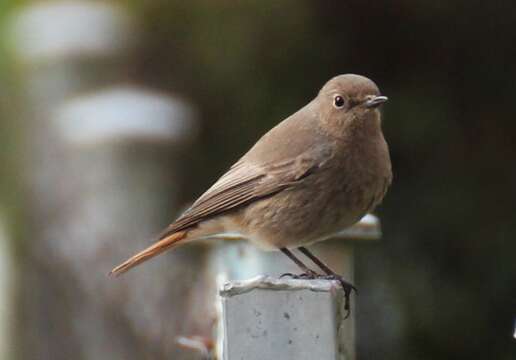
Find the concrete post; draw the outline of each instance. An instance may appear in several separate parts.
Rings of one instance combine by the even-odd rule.
[[[222,353],[221,358],[225,360],[245,359],[250,360],[272,359],[293,360],[338,360],[351,358],[350,349],[346,341],[345,313],[343,309],[343,293],[336,282],[320,280],[313,281],[281,279],[260,276],[249,280],[228,282],[224,285],[220,293],[222,302],[222,336],[221,343]]]

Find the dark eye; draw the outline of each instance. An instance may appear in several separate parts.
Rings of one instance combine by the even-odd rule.
[[[344,106],[345,102],[344,98],[341,96],[335,96],[334,99],[334,106],[337,108],[342,108]]]

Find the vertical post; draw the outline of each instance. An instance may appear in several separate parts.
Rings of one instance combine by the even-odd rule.
[[[221,290],[223,323],[222,330],[222,360],[244,359],[248,360],[271,359],[294,360],[329,360],[350,359],[342,328],[344,324],[343,299],[342,291],[336,282],[321,280],[286,280],[261,276],[250,280],[226,283]]]
[[[294,282],[269,278],[245,281],[259,274],[266,274],[276,277],[285,272],[298,273],[299,269],[279,252],[264,252],[235,236],[235,239],[227,239],[212,250],[212,265],[218,274],[218,281],[221,285],[222,309],[218,334],[219,356],[223,356],[227,360],[239,359],[238,354],[246,359],[260,358],[260,353],[252,353],[267,345],[263,337],[263,343],[255,342],[252,336],[248,340],[255,345],[240,347],[236,344],[249,342],[236,335],[251,336],[238,327],[239,322],[250,324],[258,319],[252,318],[253,309],[260,305],[260,312],[267,320],[267,324],[263,323],[259,326],[267,331],[269,342],[276,338],[282,338],[289,320],[281,317],[277,310],[286,306],[296,307],[296,311],[310,313],[312,317],[296,317],[306,329],[319,324],[320,318],[325,317],[328,326],[333,329],[339,328],[337,332],[325,331],[326,336],[335,336],[331,339],[325,338],[326,344],[330,343],[338,347],[335,353],[328,352],[323,359],[355,359],[355,329],[356,297],[352,297],[352,305],[355,309],[346,321],[341,321],[342,311],[336,309],[342,304],[342,293],[331,290],[333,282],[309,281]],[[372,215],[366,215],[357,225],[336,234],[330,239],[312,246],[313,252],[337,272],[354,283],[354,263],[353,246],[363,241],[379,239],[381,231],[378,219]],[[274,358],[287,358],[298,351],[304,352],[303,347],[298,347],[291,353],[278,352]],[[300,288],[310,296],[303,296],[306,302],[292,302]],[[326,293],[323,307],[317,305],[316,299],[323,294],[313,295],[311,291]],[[305,342],[300,338],[301,344],[309,344],[309,339]],[[312,288],[313,283],[320,287]]]
[[[61,175],[69,180],[62,190],[67,193],[59,207],[66,206],[67,211],[53,240],[53,250],[79,286],[85,290],[82,301],[87,304],[101,303],[96,312],[88,314],[90,327],[83,326],[90,339],[95,339],[98,327],[109,328],[115,326],[114,319],[107,319],[104,312],[116,314],[118,318],[122,316],[129,329],[122,331],[112,328],[110,337],[133,342],[134,357],[143,356],[141,351],[153,346],[164,356],[177,356],[175,348],[167,348],[163,338],[171,339],[185,331],[184,323],[191,317],[186,296],[189,292],[188,268],[178,265],[189,261],[194,265],[200,256],[181,250],[168,254],[120,278],[108,278],[107,274],[114,265],[135,251],[147,246],[160,228],[168,222],[174,201],[178,197],[181,150],[195,134],[192,109],[185,103],[162,94],[138,87],[115,86],[70,100],[57,109],[53,124],[58,131],[60,142],[63,147]],[[132,331],[142,332],[147,338],[134,343]],[[88,348],[100,350],[102,342],[100,338]],[[162,315],[164,311],[170,314],[166,317]]]

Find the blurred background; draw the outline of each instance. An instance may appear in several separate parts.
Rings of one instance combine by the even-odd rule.
[[[220,175],[265,131],[312,99],[323,84],[334,75],[352,72],[371,77],[390,100],[384,108],[384,132],[390,145],[395,177],[384,203],[378,210],[384,236],[380,242],[357,249],[356,281],[362,292],[357,299],[358,359],[516,359],[516,340],[512,337],[516,308],[516,136],[516,50],[516,7],[512,1],[192,1],[1,1],[0,5],[0,359],[197,359],[196,355],[164,339],[205,333],[208,320],[203,316],[204,300],[195,295],[195,287],[209,286],[197,270],[207,260],[204,248],[184,247],[113,283],[105,276],[112,266],[142,246]]]

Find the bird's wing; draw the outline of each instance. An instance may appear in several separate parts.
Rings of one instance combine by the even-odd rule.
[[[317,130],[317,113],[314,109],[314,101],[306,106],[277,125],[267,133],[225,174],[209,189],[184,213],[162,233],[161,238],[185,229],[209,218],[259,199],[270,196],[291,187],[295,186],[305,177],[318,170],[323,163],[330,157],[333,151],[332,142],[327,140],[321,132]]]
[[[187,210],[161,234],[160,238],[164,238],[175,232],[183,230],[200,222],[219,214],[256,200],[275,194],[300,182],[304,178],[316,171],[319,165],[319,159],[301,155],[293,159],[285,161],[279,164],[269,165],[257,165],[242,161],[238,162],[210,188]]]

